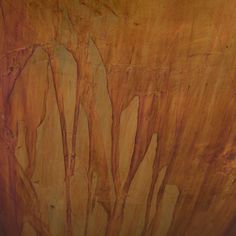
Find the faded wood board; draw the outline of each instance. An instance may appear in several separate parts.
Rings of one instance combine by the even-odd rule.
[[[139,236],[184,236],[236,236],[236,99],[236,2],[232,0],[129,0],[0,0],[0,235],[7,236],[101,236]]]

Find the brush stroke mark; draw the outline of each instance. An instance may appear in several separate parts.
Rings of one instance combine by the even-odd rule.
[[[64,164],[65,172],[65,177],[66,199],[66,220],[67,224],[66,231],[68,236],[72,235],[73,231],[72,226],[72,221],[71,214],[72,210],[71,203],[71,191],[70,176],[71,178],[70,170],[70,166],[69,155],[67,139],[66,121],[65,116],[64,105],[62,92],[60,86],[59,88],[60,74],[59,60],[55,55],[54,49],[49,47],[45,49],[48,54],[50,66],[51,67],[53,82],[54,87],[56,96],[57,105],[59,113],[60,120],[61,132],[63,147]]]
[[[14,100],[19,100],[23,103],[15,106],[21,106],[23,109],[23,118],[26,122],[25,135],[25,142],[27,153],[28,163],[25,170],[24,169],[24,174],[21,173],[19,182],[17,185],[17,191],[20,192],[24,189],[26,190],[22,194],[22,198],[27,195],[31,197],[24,202],[31,201],[35,204],[31,211],[32,211],[29,216],[24,217],[24,223],[28,221],[39,235],[41,231],[41,233],[47,235],[49,234],[48,226],[45,225],[41,219],[41,215],[40,204],[37,194],[34,187],[32,183],[32,178],[35,168],[36,148],[37,134],[37,130],[40,126],[43,121],[45,117],[46,111],[46,101],[48,90],[48,77],[45,79],[46,87],[41,89],[43,89],[42,96],[35,97],[34,97],[37,93],[37,91],[41,91],[40,87],[38,87],[36,92],[32,94],[25,92],[31,88],[33,79],[32,75],[31,70],[36,68],[30,60],[22,73],[22,78],[18,80],[15,84],[10,97],[9,98],[9,106],[10,108],[9,119],[12,122],[8,122],[15,137],[18,141],[19,130],[18,127],[18,123],[21,117],[14,113]],[[23,172],[22,168],[17,168],[18,172],[22,172]],[[48,71],[48,63],[45,64],[46,71]],[[31,59],[39,54],[35,52]],[[36,107],[42,108],[37,110],[31,108]],[[16,165],[20,165],[19,164],[16,158]],[[23,91],[21,87],[17,85],[23,85]],[[21,100],[18,94],[20,90]],[[36,84],[39,86],[41,84]],[[35,106],[34,102],[37,104]],[[37,77],[41,79],[43,78]]]
[[[139,103],[138,120],[136,134],[135,139],[135,143],[128,175],[124,184],[122,188],[122,192],[120,194],[116,199],[112,215],[108,223],[107,228],[106,235],[118,235],[121,228],[124,211],[125,204],[129,190],[130,186],[137,171],[146,153],[152,137],[153,133],[153,127],[151,126],[152,120],[155,116],[153,111],[155,111],[154,107],[155,107],[157,99],[155,95],[149,95],[145,96],[139,96]]]
[[[176,205],[179,195],[179,190],[177,186],[175,185],[166,185],[162,201],[161,206],[162,204],[160,215],[160,217],[158,221],[155,221],[155,225],[153,226],[152,235],[162,235],[164,236],[168,234],[168,231],[171,225],[171,221],[172,222],[175,209]]]
[[[100,95],[99,86],[97,85],[98,81],[97,75],[92,74],[93,69],[87,61],[83,61],[82,79],[81,83],[83,88],[81,91],[82,92],[81,97],[82,103],[87,115],[89,134],[89,160],[87,173],[88,183],[88,196],[86,218],[85,228],[84,235],[88,235],[89,221],[90,217],[95,207],[96,202],[101,204],[106,213],[108,218],[109,218],[111,210],[110,195],[109,177],[108,172],[108,167],[106,158],[105,145],[103,138],[103,134],[101,124],[101,113],[99,108],[95,101],[96,97]],[[102,87],[102,89],[106,91],[106,80],[100,82]],[[109,107],[109,101],[105,100],[107,101]]]
[[[152,205],[151,204],[153,200],[154,189],[155,189],[157,182],[161,169],[160,165],[161,159],[161,148],[162,148],[161,144],[163,132],[166,127],[166,116],[160,114],[167,114],[168,114],[168,110],[170,105],[170,98],[169,91],[170,77],[171,69],[170,69],[165,73],[164,77],[166,81],[164,85],[164,92],[162,92],[158,98],[159,98],[158,112],[159,115],[156,119],[156,123],[158,136],[157,141],[155,158],[153,163],[152,172],[152,177],[151,184],[147,199],[146,206],[145,220],[144,227],[142,233],[142,235],[146,235],[149,225],[150,217],[150,213]]]
[[[29,179],[31,179],[34,173],[36,162],[36,152],[37,130],[39,128],[45,117],[46,111],[46,98],[47,100],[49,78],[48,77],[48,68],[49,64],[47,62],[43,64],[42,63],[34,64],[34,59],[38,57],[43,57],[39,48],[31,58],[22,74],[21,79],[19,79],[14,87],[14,92],[13,90],[12,95],[9,99],[11,116],[12,118],[11,125],[11,129],[17,136],[18,132],[16,129],[17,120],[23,119],[25,122],[25,140],[26,148],[27,152],[28,162],[25,172]],[[38,78],[37,82],[34,81],[35,77],[34,72],[36,69],[40,70],[40,69],[47,72],[39,75],[36,78]],[[19,110],[18,106],[22,107],[21,112],[17,110]],[[28,93],[30,89],[32,92]],[[39,109],[35,109],[36,106]],[[47,77],[44,75],[47,74]],[[24,114],[17,114],[22,113]]]
[[[1,120],[1,133],[3,148],[2,150],[5,156],[8,157],[8,169],[5,174],[8,175],[10,188],[8,187],[4,191],[5,180],[1,181],[1,188],[3,188],[2,192],[4,192],[9,195],[10,200],[2,199],[3,206],[2,209],[7,208],[7,217],[4,217],[4,230],[6,234],[13,235],[20,235],[25,220],[30,222],[37,232],[43,235],[50,235],[47,226],[41,221],[40,212],[37,204],[31,209],[28,202],[37,203],[37,196],[31,182],[28,179],[23,173],[24,173],[17,161],[14,152],[16,145],[16,139],[13,135],[12,131],[9,129],[11,117],[9,101],[10,98],[17,80],[27,63],[34,53],[35,47],[31,47],[25,48],[12,52],[1,59],[1,65],[5,70],[1,76],[1,83],[2,87],[1,94],[1,100],[3,103],[3,107],[1,107],[2,116],[3,120]],[[23,208],[27,212],[21,212]],[[21,221],[16,220],[20,217]],[[25,200],[23,196],[28,197]],[[9,79],[7,81],[5,77]],[[8,206],[10,202],[11,206]]]

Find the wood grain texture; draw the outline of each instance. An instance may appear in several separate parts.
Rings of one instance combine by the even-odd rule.
[[[0,235],[7,236],[127,236],[166,236],[231,236],[236,235],[236,47],[236,2],[232,0],[129,0],[0,0]]]

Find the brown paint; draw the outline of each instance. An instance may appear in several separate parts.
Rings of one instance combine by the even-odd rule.
[[[169,0],[127,1],[100,0],[76,1],[53,0],[47,1],[0,0],[0,234],[14,236],[31,234],[40,235],[104,235],[111,236],[127,234],[156,235],[235,235],[235,166],[236,115],[235,102],[235,39],[234,14],[236,6],[235,1],[173,1]],[[41,128],[49,116],[59,118],[52,125],[53,132],[49,134]],[[88,135],[81,133],[80,113],[81,109],[85,112]],[[46,170],[51,158],[55,160],[53,168],[59,170],[63,160],[64,173]],[[142,166],[149,161],[148,150],[154,148],[151,144],[153,137],[157,137],[151,164]],[[124,128],[132,146],[128,147],[120,145]],[[137,117],[137,128],[127,126],[129,114]],[[43,133],[48,134],[50,143],[44,151]],[[145,190],[139,195],[131,191],[137,184]],[[48,103],[49,96],[54,98],[55,103]],[[60,229],[55,230],[55,221],[60,225]],[[62,176],[61,183],[52,182]],[[122,155],[131,151],[126,160]],[[142,214],[135,209],[143,206]],[[144,184],[140,180],[140,176],[146,177]],[[131,106],[134,99],[139,106]],[[56,145],[53,140],[62,140]],[[128,218],[134,215],[138,220]],[[49,174],[42,182],[45,173]],[[122,148],[129,150],[123,153]],[[78,137],[83,140],[81,145]]]

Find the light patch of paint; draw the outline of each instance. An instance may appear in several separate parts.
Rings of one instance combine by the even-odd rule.
[[[27,152],[25,142],[25,125],[23,121],[18,121],[17,124],[17,134],[18,132],[17,145],[15,151],[15,155],[17,159],[17,160],[23,169],[25,170],[26,166],[27,168],[28,161],[27,156]]]
[[[152,168],[153,160],[155,157],[157,141],[157,134],[154,134],[151,140],[149,147],[145,156],[138,169],[130,188],[126,203],[126,207],[124,217],[122,228],[121,235],[138,235],[141,231],[143,226],[145,222],[145,210],[146,206],[144,203],[146,202],[147,196],[152,178]],[[141,215],[134,223],[133,219],[138,215]]]
[[[28,235],[33,236],[37,236],[37,234],[30,224],[26,222],[23,227],[23,229],[21,235],[22,236],[30,236]]]
[[[151,220],[155,215],[156,209],[156,203],[157,205],[156,199],[161,185],[164,179],[166,173],[167,167],[168,166],[164,166],[160,171],[158,175],[158,176],[154,190],[151,204],[150,217]]]
[[[71,146],[71,137],[70,137],[73,131],[72,130],[74,116],[74,112],[76,97],[75,99],[76,95],[77,69],[76,62],[72,56],[65,48],[61,47],[55,47],[55,55],[60,64],[59,71],[55,72],[59,74],[59,76],[56,82],[58,86],[58,92],[63,98],[63,103],[65,115],[66,123],[66,127],[68,134],[68,141],[67,139],[68,145],[69,150]]]
[[[138,101],[138,97],[135,97],[131,102],[127,108],[123,111],[121,115],[120,130],[119,151],[120,149],[120,170],[121,180],[123,183],[125,179],[129,170],[132,155],[134,147],[135,138],[137,126],[138,108],[139,103]]]
[[[171,225],[176,204],[180,193],[178,187],[175,185],[166,185],[161,205],[160,219],[159,223],[155,225],[154,235],[159,235],[166,236]]]
[[[98,114],[98,120],[100,127],[105,148],[104,148],[107,157],[110,157],[111,153],[111,137],[112,115],[112,109],[111,102],[109,97],[107,83],[105,66],[104,65],[98,51],[94,44],[90,41],[89,48],[89,56],[91,61],[91,65],[93,85],[95,99],[94,100],[97,116]]]
[[[78,219],[74,225],[74,235],[83,235],[84,230],[85,226],[86,212],[86,207],[88,196],[87,185],[88,187],[88,180],[87,175],[89,156],[89,138],[88,123],[86,114],[82,105],[80,106],[79,123],[77,133],[76,157],[75,166],[75,170],[74,175],[71,182],[72,199],[72,207],[74,212],[73,215],[76,219]],[[78,154],[83,153],[83,156]],[[79,188],[82,191],[78,191]]]

